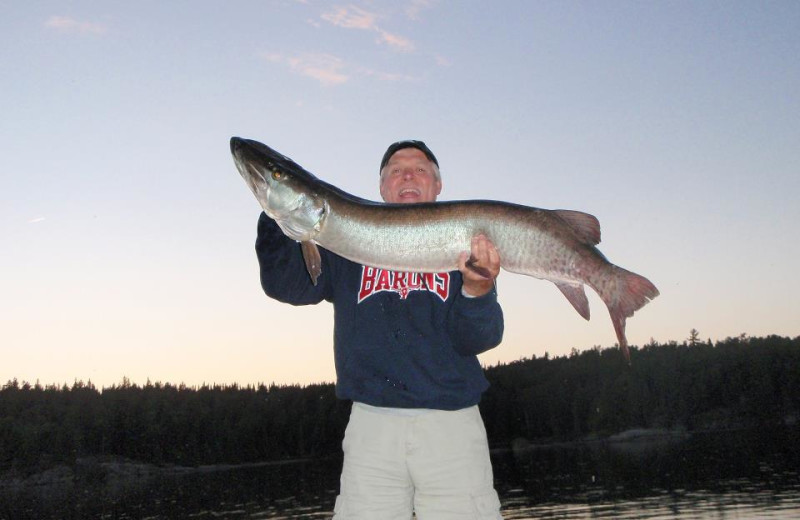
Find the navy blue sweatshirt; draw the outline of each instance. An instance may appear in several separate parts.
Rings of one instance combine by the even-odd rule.
[[[274,221],[262,213],[259,220],[256,247],[262,286],[267,295],[279,301],[295,305],[317,304],[324,300],[334,304],[334,354],[337,377],[336,392],[339,398],[385,407],[456,410],[477,404],[488,385],[476,355],[499,345],[503,333],[503,316],[495,290],[481,297],[469,298],[462,295],[462,277],[459,271],[438,274],[400,273],[362,266],[321,248],[322,272],[315,287],[306,270],[299,244],[285,236]]]

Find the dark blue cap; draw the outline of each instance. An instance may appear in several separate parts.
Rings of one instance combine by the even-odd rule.
[[[380,166],[379,172],[382,171],[394,153],[402,149],[409,148],[415,148],[423,152],[430,161],[436,164],[437,168],[439,167],[439,163],[434,155],[424,142],[417,140],[402,140],[394,143],[390,145],[383,156]]]

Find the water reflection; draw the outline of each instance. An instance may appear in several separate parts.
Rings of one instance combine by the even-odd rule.
[[[797,445],[798,430],[767,431],[695,435],[690,438],[663,438],[635,443],[592,443],[535,447],[494,453],[495,474],[506,520],[541,518],[578,519],[615,518],[623,519],[646,518],[715,519],[800,518],[800,449]],[[133,479],[112,479],[107,475],[79,474],[78,484],[0,490],[0,518],[11,520],[55,518],[175,519],[179,518],[330,519],[337,488],[341,461],[335,458],[327,460],[144,477]]]
[[[592,443],[557,447],[534,447],[496,458],[495,465],[504,476],[508,487],[504,493],[504,514],[507,519],[550,518],[574,519],[607,518],[755,519],[760,518],[800,518],[800,449],[797,444],[797,430],[781,430],[695,434],[691,438],[665,437],[631,443]]]

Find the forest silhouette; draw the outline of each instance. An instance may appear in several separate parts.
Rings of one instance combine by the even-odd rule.
[[[480,405],[492,448],[499,449],[522,443],[597,439],[635,428],[698,431],[796,424],[800,410],[800,338],[737,336],[713,343],[700,341],[694,329],[687,341],[632,347],[632,362],[628,366],[617,348],[597,348],[560,357],[535,357],[485,368],[491,385]],[[98,390],[91,382],[45,386],[12,380],[0,388],[0,471],[33,472],[59,465],[72,465],[81,459],[130,460],[155,464],[188,466],[244,463],[338,456],[351,404],[336,398],[333,384],[288,385],[204,385],[199,387],[157,382],[139,386],[125,379],[119,384]]]

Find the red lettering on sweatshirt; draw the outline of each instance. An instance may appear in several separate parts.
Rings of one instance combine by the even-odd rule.
[[[436,294],[442,301],[446,301],[449,294],[450,278],[450,273],[414,273],[391,271],[373,267],[363,266],[358,297],[358,304],[375,293],[387,291],[397,293],[401,299],[406,299],[412,291],[426,291]]]

